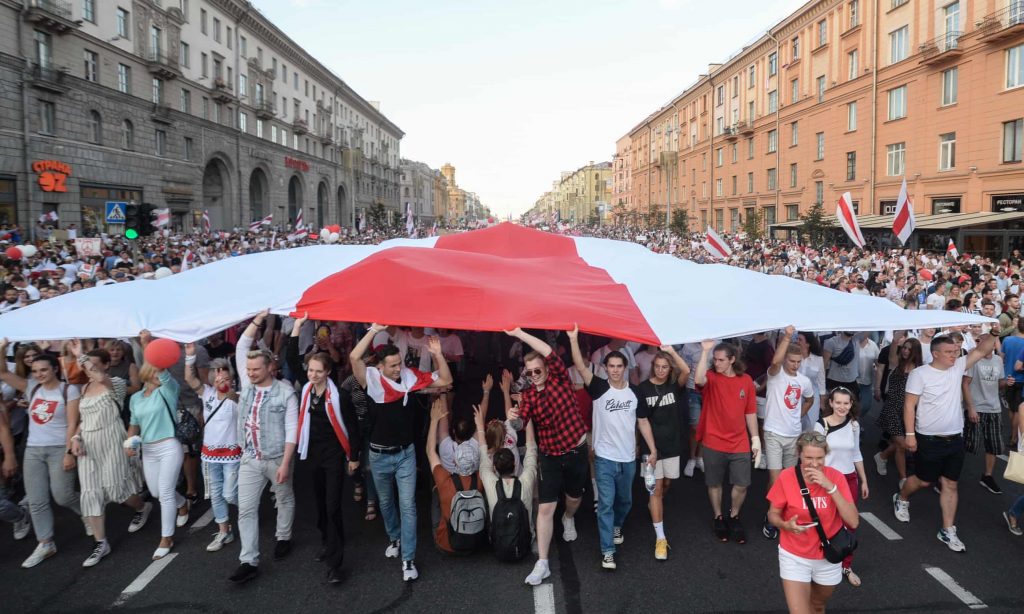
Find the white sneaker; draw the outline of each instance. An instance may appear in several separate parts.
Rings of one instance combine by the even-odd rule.
[[[84,526],[85,532],[88,537],[93,537],[93,530],[88,520],[84,517],[82,517],[82,521]]]
[[[613,530],[613,545],[622,545],[624,542],[624,536],[621,528],[616,526]]]
[[[209,552],[215,552],[221,550],[223,546],[233,542],[234,538],[233,532],[230,529],[226,532],[219,532],[214,535],[214,540],[205,548]]]
[[[20,540],[25,538],[31,530],[31,517],[27,507],[21,506],[24,515],[22,520],[13,523],[13,538],[16,540]]]
[[[602,556],[601,567],[608,570],[615,570],[617,567],[613,554],[609,553]]]
[[[684,468],[683,473],[685,477],[692,478],[696,467],[696,459],[691,458],[687,462]]]
[[[567,542],[571,542],[576,540],[578,536],[574,522],[574,518],[563,516],[562,518],[563,530],[563,540]]]
[[[548,564],[538,560],[530,574],[525,578],[525,583],[532,586],[540,585],[543,581],[551,575]]]
[[[957,530],[955,526],[944,529],[940,529],[937,534],[937,538],[948,546],[951,551],[958,552],[964,552],[966,548],[962,541],[957,537]]]
[[[418,571],[414,563],[411,559],[407,561],[403,561],[403,581],[409,582],[418,579]]]
[[[696,463],[697,469],[699,469],[702,473],[705,471],[705,467],[703,457],[697,457],[696,459]]]
[[[97,564],[106,556],[112,552],[107,540],[96,542],[96,543],[93,551],[87,559],[82,564],[83,567],[91,567]]]
[[[894,514],[897,520],[910,523],[909,505],[909,501],[904,501],[899,498],[899,492],[893,495]]]
[[[880,452],[874,455],[874,459],[876,466],[877,473],[881,476],[887,476],[887,461],[882,457]]]
[[[128,529],[130,533],[138,532],[146,523],[153,508],[153,504],[150,502],[145,502],[142,510],[134,513]]]
[[[56,554],[57,550],[55,544],[52,542],[47,542],[45,543],[39,543],[31,555],[22,563],[22,567],[28,569],[37,565]]]
[[[395,540],[390,542],[385,551],[386,558],[397,558],[400,553],[400,540]]]

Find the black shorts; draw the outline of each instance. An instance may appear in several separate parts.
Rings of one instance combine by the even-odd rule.
[[[916,437],[918,441],[918,446],[914,456],[915,473],[922,482],[932,483],[938,481],[940,476],[952,481],[958,481],[962,470],[965,456],[965,450],[963,436],[957,435],[948,437],[931,436],[918,434]]]
[[[562,455],[554,456],[541,453],[539,457],[539,503],[556,503],[563,492],[570,498],[579,498],[583,495],[588,477],[589,464],[587,443],[583,443],[572,450]]]

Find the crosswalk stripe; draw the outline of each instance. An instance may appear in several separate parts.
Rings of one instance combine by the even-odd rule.
[[[534,586],[533,597],[534,595],[535,614],[555,614],[554,592],[552,583],[544,583]]]
[[[159,560],[153,562],[123,590],[121,594],[115,602],[112,607],[118,607],[122,605],[135,595],[140,592],[161,572],[176,558],[177,553],[171,553]]]
[[[867,522],[887,539],[891,541],[896,540],[902,540],[902,537],[876,516],[873,513],[867,512],[860,513],[860,517]]]
[[[212,508],[210,508],[199,518],[195,521],[193,523],[189,529],[189,534],[194,533],[207,526],[212,522],[214,516]]]
[[[961,585],[948,574],[940,568],[925,564],[923,569],[971,609],[984,609],[988,607],[987,605]]]

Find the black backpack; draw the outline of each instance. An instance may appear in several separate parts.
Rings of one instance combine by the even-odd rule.
[[[456,492],[450,504],[450,519],[448,525],[449,544],[454,552],[461,553],[473,552],[481,548],[486,542],[487,533],[486,528],[487,511],[484,497],[478,489],[477,474],[473,475],[469,489],[463,489],[460,477],[453,473],[451,476]]]
[[[521,499],[521,485],[517,477],[514,481],[512,497],[506,497],[504,485],[500,478],[496,485],[497,499],[492,512],[490,537],[495,554],[499,560],[507,562],[519,561],[529,554],[532,539],[528,513]]]

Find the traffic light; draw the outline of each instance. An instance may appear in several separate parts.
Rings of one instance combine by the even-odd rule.
[[[139,213],[138,228],[140,236],[148,236],[154,233],[156,229],[153,223],[154,221],[154,210],[157,208],[153,205],[148,203],[144,203],[139,206]]]
[[[153,223],[153,212],[156,208],[152,205],[147,203],[141,204],[131,204],[127,205],[125,213],[125,237],[129,239],[134,239],[152,234],[155,230]]]

